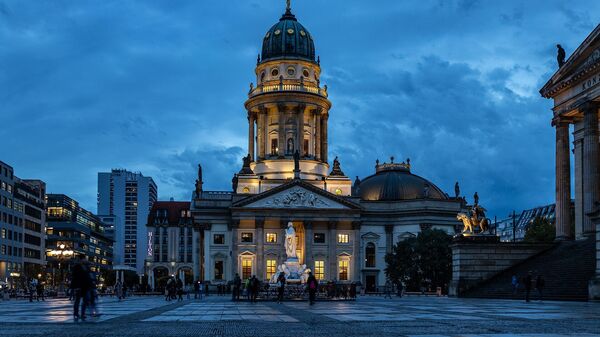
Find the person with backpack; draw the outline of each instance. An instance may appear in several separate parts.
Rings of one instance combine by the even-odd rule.
[[[280,272],[278,278],[277,277],[278,291],[278,299],[277,301],[279,304],[283,302],[283,299],[286,281],[285,274],[282,272]]]
[[[309,275],[307,279],[307,286],[309,294],[309,304],[312,305],[315,303],[315,299],[318,286],[318,282],[312,273],[313,272],[309,272]]]

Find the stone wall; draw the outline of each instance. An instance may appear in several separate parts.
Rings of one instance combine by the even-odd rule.
[[[600,209],[598,209],[593,219],[596,227],[596,231],[595,235],[596,239],[596,274],[594,279],[590,280],[589,287],[589,299],[595,301],[600,301],[600,216],[598,216],[600,213]]]
[[[550,244],[515,243],[495,242],[457,242],[452,245],[453,276],[449,288],[449,296],[461,296],[464,292],[489,279],[503,271],[525,260],[546,250],[553,245]]]

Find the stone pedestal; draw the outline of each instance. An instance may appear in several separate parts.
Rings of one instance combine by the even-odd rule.
[[[498,242],[498,238],[494,236],[464,236],[460,235],[455,238],[455,243],[451,245],[452,253],[452,280],[450,283],[448,292],[450,296],[459,297],[482,282],[511,267],[553,246],[548,244],[512,243]]]
[[[588,214],[592,220],[595,225],[596,251],[596,269],[595,276],[589,283],[588,291],[589,299],[595,301],[600,301],[600,205],[597,204],[596,210],[592,213]]]

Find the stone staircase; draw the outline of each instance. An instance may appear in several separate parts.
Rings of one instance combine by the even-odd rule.
[[[544,299],[551,300],[569,300],[586,301],[588,297],[588,282],[593,278],[595,271],[595,239],[591,237],[585,240],[561,242],[551,248],[520,263],[498,274],[465,293],[463,297],[510,299],[524,299],[525,293],[525,288],[521,285],[517,293],[513,294],[511,282],[513,274],[517,276],[522,284],[522,279],[527,275],[528,271],[532,271],[534,280],[537,274],[541,274],[545,280]],[[537,292],[532,287],[532,299],[537,299]]]

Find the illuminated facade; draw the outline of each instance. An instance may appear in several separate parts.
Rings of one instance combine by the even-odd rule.
[[[267,31],[262,40],[262,52],[256,65],[256,85],[252,84],[245,104],[248,120],[248,152],[241,170],[232,178],[232,191],[204,191],[201,167],[190,207],[192,218],[192,241],[198,240],[197,249],[192,249],[199,259],[192,259],[193,278],[222,284],[233,279],[237,272],[243,279],[254,275],[266,281],[286,259],[284,243],[287,223],[292,222],[296,232],[298,261],[312,270],[318,279],[342,282],[361,282],[369,292],[385,283],[385,255],[398,241],[415,235],[424,228],[439,228],[453,235],[459,224],[455,217],[465,206],[462,198],[449,197],[431,182],[411,173],[410,161],[382,163],[376,162],[374,175],[353,182],[343,172],[339,160],[328,158],[328,123],[332,105],[328,98],[327,87],[320,83],[320,59],[316,57],[313,37],[288,8],[280,20]],[[156,277],[158,268],[152,262],[148,271]],[[180,263],[175,261],[170,271],[176,271]]]
[[[36,277],[42,270],[46,263],[45,252],[45,229],[46,225],[45,208],[45,182],[38,180],[21,179],[14,175],[12,167],[0,161],[0,280],[14,285],[18,284],[17,280],[29,277]]]

